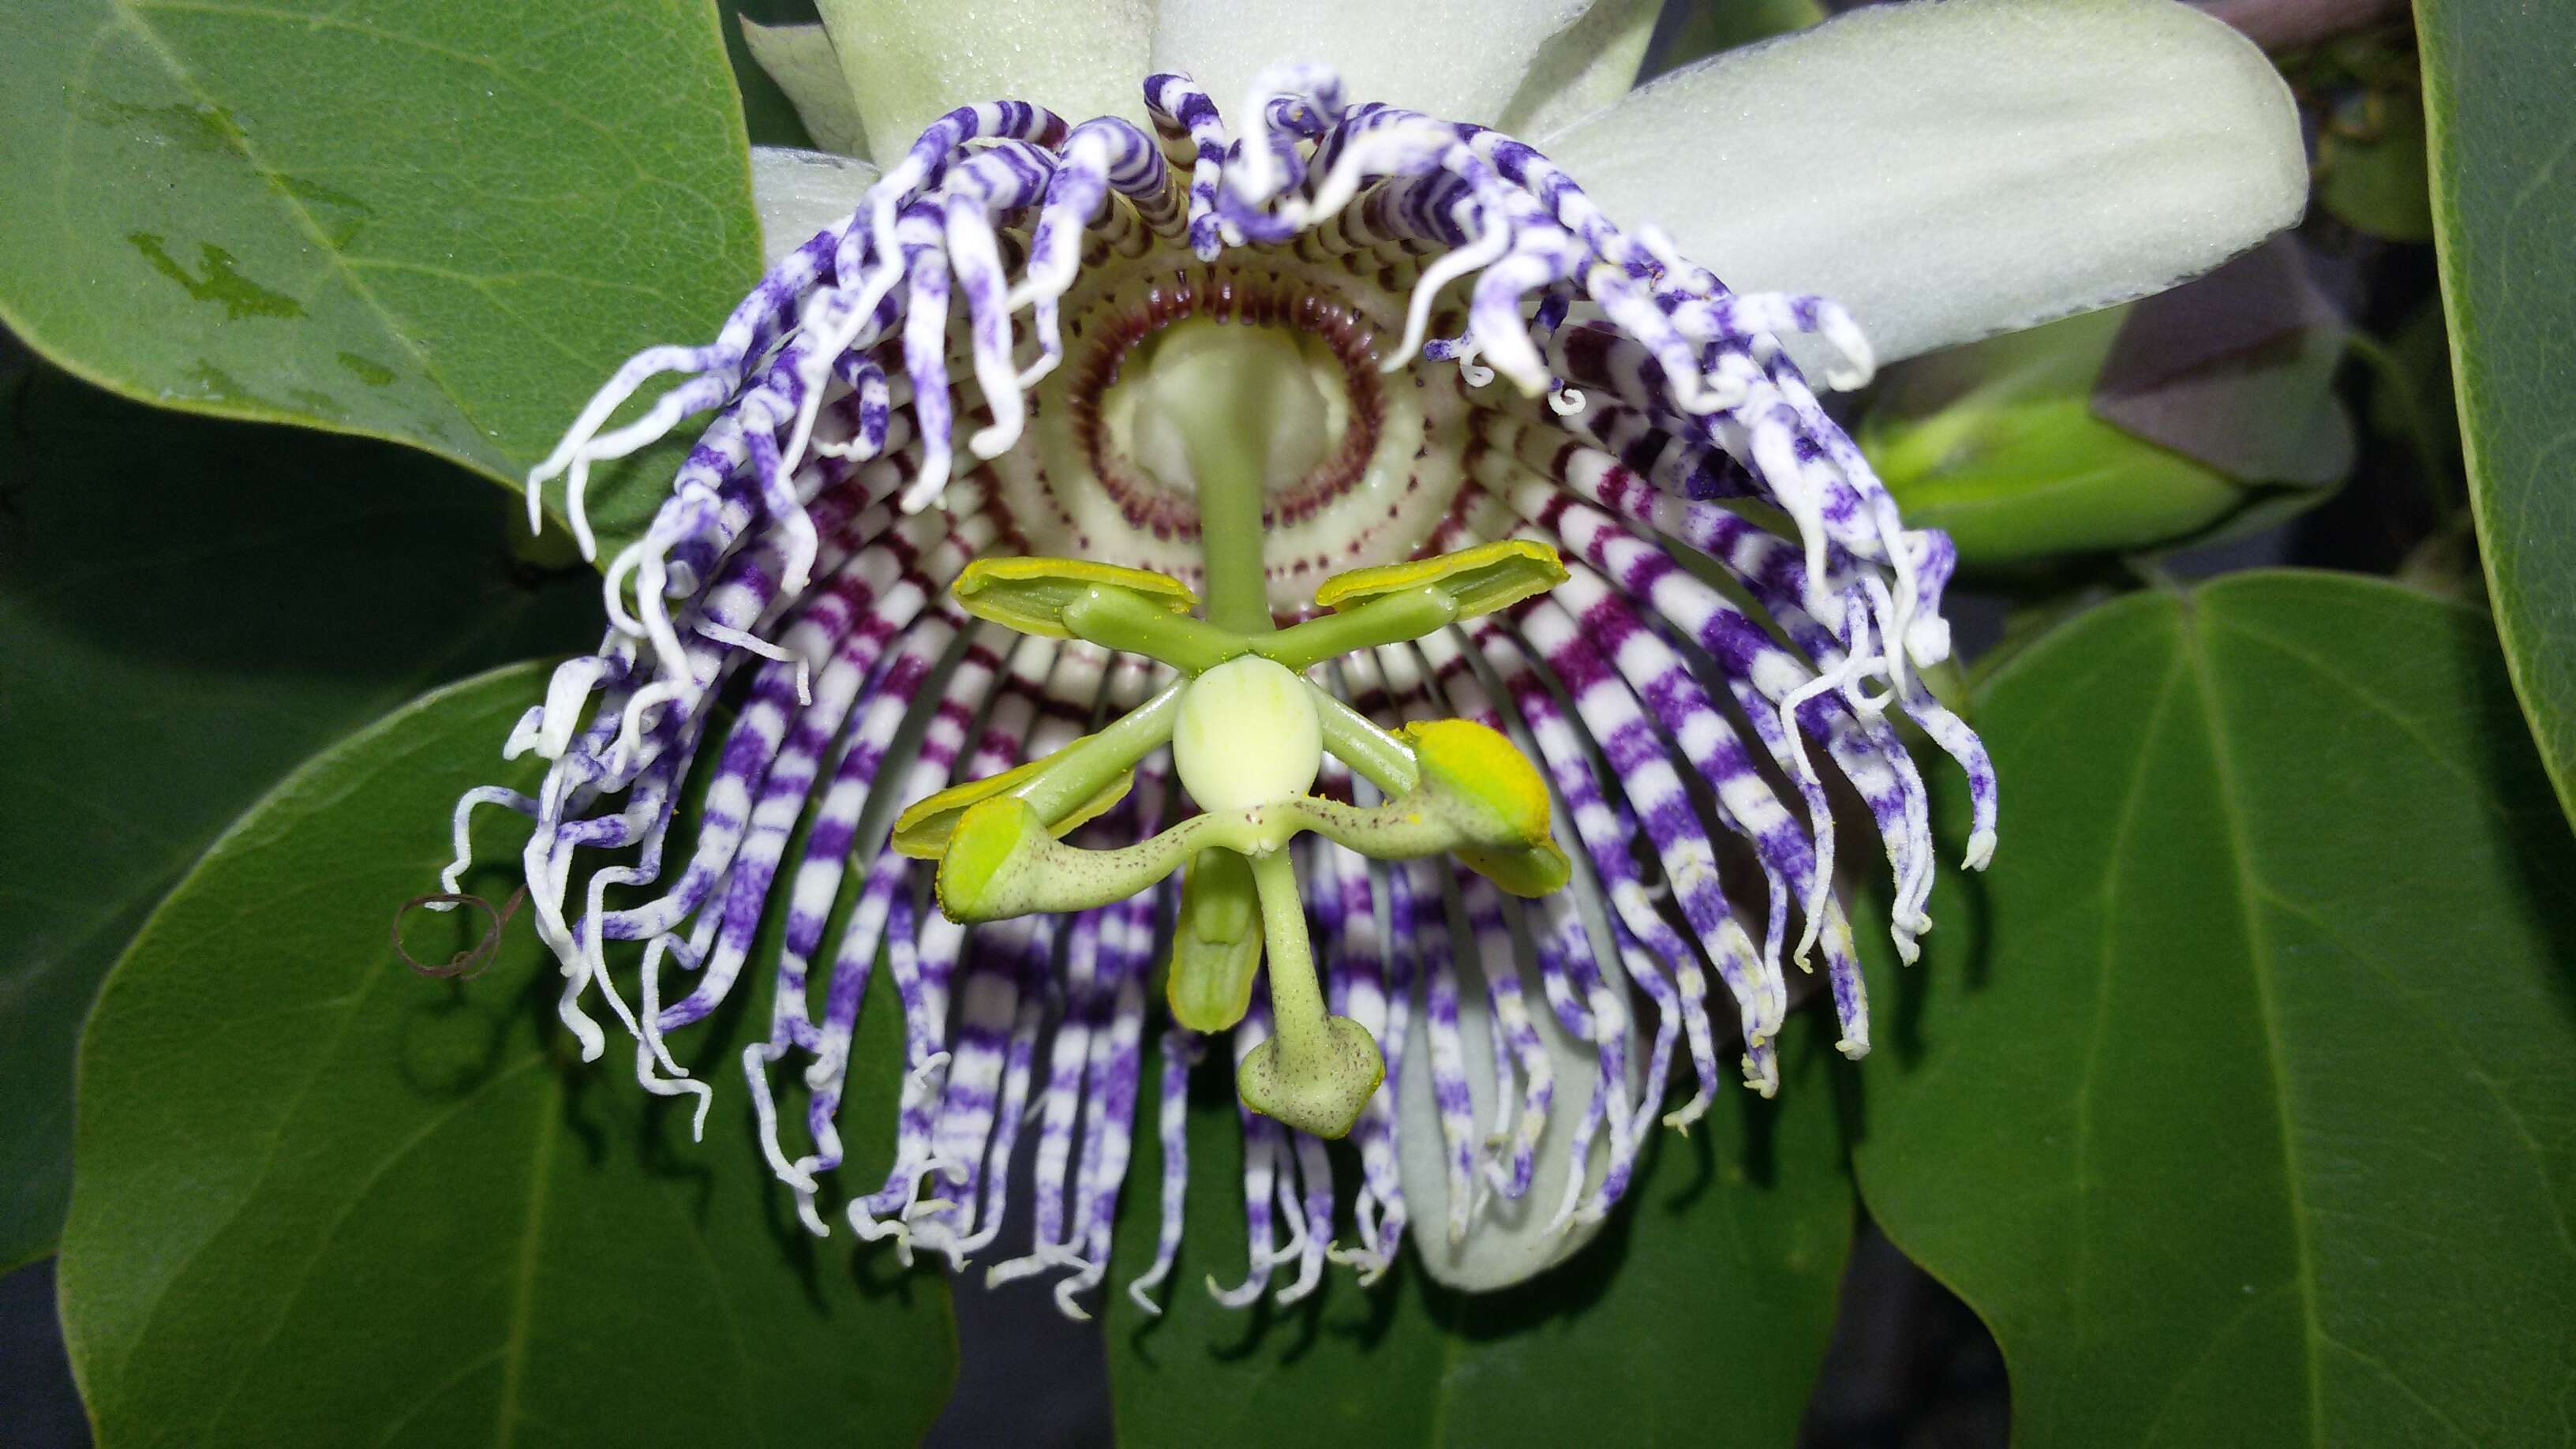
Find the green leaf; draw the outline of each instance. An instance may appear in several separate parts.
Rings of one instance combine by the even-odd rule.
[[[530,787],[541,761],[500,766],[496,745],[546,677],[525,664],[426,696],[312,761],[242,820],[155,914],[104,989],[83,1041],[76,1183],[59,1275],[67,1342],[102,1442],[118,1444],[572,1442],[700,1445],[917,1438],[947,1395],[952,1347],[945,1286],[929,1276],[892,1278],[846,1237],[808,1238],[763,1164],[735,1068],[748,1010],[722,1017],[699,1068],[731,1089],[693,1145],[688,1101],[644,1098],[624,1049],[582,1066],[552,1010],[561,980],[522,913],[487,971],[469,982],[423,980],[397,962],[386,936],[397,905],[436,883],[455,795],[480,782]],[[482,811],[471,889],[497,900],[514,882],[524,820]],[[850,1121],[892,1125],[893,1070],[853,1083]],[[866,1014],[860,1059],[894,1063],[901,1016],[883,999]],[[464,913],[412,919],[405,937],[426,958],[471,934]],[[861,1133],[853,1159],[882,1161],[888,1144]]]
[[[2437,247],[2458,388],[2466,461],[2497,631],[2544,764],[2564,806],[2576,819],[2576,485],[2576,284],[2576,163],[2576,85],[2571,85],[2566,58],[2576,52],[2576,9],[2562,4],[2491,4],[2476,0],[2420,0],[2417,23],[2423,56]]]
[[[1892,1239],[1981,1311],[2002,1345],[2013,1381],[2015,1442],[2026,1446],[2562,1444],[2576,1325],[2576,980],[2576,851],[2541,785],[2481,616],[2390,584],[2340,575],[2257,573],[2098,607],[2009,663],[1980,689],[1975,719],[2018,806],[1988,876],[1944,885],[1922,963],[1874,986],[1893,1023],[1866,1067],[1866,1135],[1855,1156],[1865,1199]]]
[[[144,401],[235,417],[289,422],[411,443],[516,486],[615,366],[643,345],[708,338],[759,270],[744,125],[712,6],[692,0],[615,0],[579,12],[509,0],[234,3],[230,0],[62,0],[0,8],[0,184],[20,213],[0,234],[0,321],[78,375]],[[605,540],[637,528],[665,487],[679,454],[664,447],[600,478],[592,509]]]
[[[231,423],[144,408],[42,368],[19,378],[0,411],[19,472],[0,507],[0,793],[21,804],[23,828],[0,832],[0,880],[11,928],[0,934],[0,1269],[52,1250],[69,1189],[73,1044],[99,981],[149,909],[231,818],[309,754],[432,684],[536,651],[579,648],[598,638],[596,577],[585,570],[542,578],[510,558],[511,506],[448,464],[385,444]]]
[[[1528,1286],[1470,1296],[1432,1285],[1409,1253],[1383,1282],[1364,1290],[1339,1266],[1300,1304],[1229,1310],[1212,1301],[1205,1279],[1239,1282],[1246,1268],[1240,1141],[1231,1060],[1218,1050],[1196,1070],[1188,1127],[1187,1229],[1176,1270],[1156,1295],[1167,1311],[1149,1318],[1124,1291],[1154,1260],[1160,1156],[1151,1129],[1160,1052],[1148,1055],[1136,1158],[1122,1202],[1109,1289],[1108,1342],[1114,1412],[1122,1443],[1450,1445],[1702,1444],[1721,1421],[1727,1443],[1791,1444],[1829,1333],[1853,1216],[1825,1034],[1792,1028],[1792,1083],[1775,1103],[1732,1093],[1688,1137],[1659,1129],[1638,1181],[1596,1241]],[[1336,1154],[1336,1181],[1355,1178],[1356,1159]]]

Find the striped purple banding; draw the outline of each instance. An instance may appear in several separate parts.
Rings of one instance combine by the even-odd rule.
[[[1447,1230],[1452,1242],[1464,1239],[1482,1203],[1474,1101],[1466,1070],[1460,1021],[1461,999],[1452,918],[1455,890],[1447,872],[1430,860],[1392,862],[1391,908],[1399,901],[1407,924],[1397,929],[1397,939],[1411,949],[1423,990],[1423,1019],[1433,1100],[1442,1131],[1446,1172]],[[1355,692],[1354,705],[1382,726],[1401,721],[1372,654],[1349,655],[1341,664]]]
[[[1560,819],[1573,818],[1578,842],[1575,888],[1533,903],[1531,933],[1550,1006],[1567,1034],[1592,1043],[1598,1056],[1594,1088],[1570,1141],[1570,1160],[1588,1164],[1590,1143],[1606,1122],[1611,1136],[1598,1201],[1600,1211],[1621,1197],[1634,1166],[1641,1125],[1661,1099],[1661,1076],[1668,1068],[1678,1003],[1665,1010],[1648,1070],[1647,1104],[1641,1109],[1630,1106],[1633,1024],[1623,983],[1612,984],[1627,962],[1637,959],[1651,981],[1661,982],[1619,914],[1604,913],[1614,952],[1598,957],[1576,901],[1578,895],[1602,902],[1602,881],[1583,867],[1598,859],[1580,824],[1588,812],[1596,831],[1615,820],[1588,769],[1568,770],[1549,762]],[[1507,719],[1449,635],[1441,632],[1421,641],[1420,657],[1453,713],[1514,736],[1527,753],[1537,742],[1526,720]],[[1568,1173],[1556,1220],[1560,1225],[1584,1211],[1581,1192],[1585,1174]],[[1522,678],[1530,674],[1508,640],[1486,657],[1501,666],[1520,662]],[[1626,876],[1633,886],[1634,862],[1623,855],[1611,868],[1614,879]],[[1688,953],[1658,920],[1656,928],[1675,950]],[[1660,1008],[1670,998],[1648,987]]]
[[[1187,542],[1195,503],[1088,510],[1117,469],[1062,439],[1109,380],[1094,339],[1139,328],[1119,298],[1237,297],[1245,326],[1340,327],[1326,341],[1387,365],[1392,431],[1349,515],[1282,503],[1288,582],[1512,536],[1558,547],[1570,577],[1547,597],[1317,667],[1311,678],[1384,726],[1456,714],[1506,733],[1541,767],[1574,874],[1569,890],[1525,904],[1448,861],[1376,862],[1317,839],[1294,845],[1327,1006],[1377,1036],[1388,1075],[1352,1129],[1346,1225],[1325,1143],[1243,1115],[1246,1264],[1221,1301],[1301,1300],[1335,1260],[1376,1282],[1409,1229],[1402,1134],[1436,1131],[1447,1210],[1421,1226],[1463,1241],[1535,1193],[1549,1232],[1599,1220],[1626,1194],[1654,1123],[1688,1124],[1713,1104],[1721,1033],[1740,1034],[1747,1082],[1775,1091],[1788,962],[1820,952],[1848,1054],[1868,1047],[1865,994],[1837,875],[1831,767],[1869,818],[1893,878],[1890,936],[1910,959],[1935,879],[1928,790],[1888,711],[1917,724],[1968,778],[1971,868],[1994,849],[1998,782],[1975,735],[1920,676],[1950,651],[1940,605],[1957,553],[1940,533],[1906,529],[1885,489],[1778,342],[1800,332],[1840,354],[1824,379],[1840,387],[1867,373],[1867,345],[1827,298],[1732,292],[1650,227],[1615,226],[1559,167],[1510,136],[1350,97],[1323,66],[1264,70],[1233,112],[1181,74],[1147,79],[1145,122],[1065,119],[1025,100],[959,106],[932,123],[843,218],[785,254],[704,344],[649,348],[616,371],[529,480],[533,522],[551,479],[586,556],[588,477],[704,416],[657,509],[606,562],[601,646],[560,666],[504,745],[547,762],[537,788],[468,790],[451,819],[461,880],[478,805],[524,814],[532,918],[564,970],[557,1012],[589,1058],[604,1050],[600,1005],[633,1037],[641,1088],[711,1101],[716,1075],[684,1048],[751,982],[769,981],[766,1024],[738,1053],[764,1156],[812,1233],[843,1216],[858,1234],[964,1266],[1003,1230],[1014,1163],[1028,1158],[1033,1246],[991,1277],[1049,1276],[1067,1314],[1096,1303],[1135,1143],[1146,1031],[1161,1030],[1159,1219],[1153,1267],[1126,1287],[1150,1312],[1184,1252],[1189,1073],[1206,1043],[1149,1019],[1178,883],[1073,915],[960,926],[931,909],[926,868],[888,848],[894,813],[937,790],[1041,756],[1142,701],[1168,670],[971,621],[945,589],[979,555],[1067,551],[1128,564],[1119,517]],[[847,1186],[841,1112],[856,1071],[898,1075],[892,1152]],[[1157,832],[1178,793],[1160,751],[1082,839],[1106,847]],[[867,998],[902,1021],[902,1061],[852,1061]],[[1363,806],[1381,792],[1335,762],[1317,788]],[[1237,1063],[1269,1030],[1259,996],[1226,1045]],[[1495,1085],[1480,1101],[1466,1053],[1483,1030]],[[1322,295],[1273,294],[1282,279],[1327,279]],[[1432,1110],[1407,1128],[1406,1073]],[[1712,1016],[1712,971],[1737,1017]]]

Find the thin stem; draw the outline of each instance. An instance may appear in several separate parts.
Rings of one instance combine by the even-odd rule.
[[[1062,609],[1061,622],[1074,635],[1107,648],[1147,655],[1185,671],[1202,672],[1250,652],[1300,673],[1319,662],[1359,650],[1418,639],[1452,622],[1458,615],[1456,600],[1438,588],[1426,586],[1376,598],[1348,611],[1321,616],[1280,631],[1246,636],[1211,622],[1175,615],[1123,589],[1096,587]]]
[[[1314,697],[1324,748],[1390,797],[1411,791],[1420,778],[1413,752],[1402,740],[1374,724],[1363,715],[1322,689],[1315,689]]]
[[[1318,662],[1367,648],[1415,640],[1448,625],[1458,617],[1458,603],[1441,589],[1428,585],[1378,597],[1351,609],[1311,619],[1251,644],[1253,651],[1299,673]]]
[[[1327,1013],[1315,969],[1291,854],[1284,848],[1249,857],[1264,922],[1270,1001],[1283,1065],[1294,1071],[1294,1060],[1321,1048],[1325,1042]]]
[[[1158,341],[1149,359],[1152,411],[1177,436],[1198,502],[1208,621],[1245,637],[1266,634],[1274,628],[1265,567],[1263,520],[1273,440],[1279,437],[1296,388],[1312,390],[1296,347],[1266,329],[1203,321],[1174,327]]]
[[[1015,791],[1042,819],[1052,825],[1089,800],[1149,752],[1170,741],[1186,682],[1177,679],[1137,708],[1098,731],[1061,750],[1034,777]]]
[[[1241,427],[1191,432],[1186,447],[1198,494],[1208,622],[1241,635],[1267,634],[1274,626],[1268,598],[1262,518],[1267,454],[1252,440],[1267,435],[1267,419],[1256,390],[1244,389]]]
[[[1123,589],[1095,588],[1065,608],[1061,617],[1066,628],[1078,637],[1110,649],[1146,655],[1187,672],[1199,673],[1251,651],[1249,645],[1237,634],[1203,620],[1172,614]]]
[[[1376,1042],[1356,1019],[1329,1016],[1316,974],[1291,859],[1282,841],[1280,847],[1249,856],[1263,916],[1273,1034],[1244,1056],[1236,1072],[1237,1093],[1245,1106],[1297,1130],[1328,1138],[1345,1137],[1385,1078],[1384,1058]]]

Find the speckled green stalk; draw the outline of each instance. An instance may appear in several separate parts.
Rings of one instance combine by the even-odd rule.
[[[1237,1087],[1246,1106],[1290,1126],[1328,1139],[1345,1136],[1384,1077],[1384,1061],[1374,1040],[1355,1019],[1328,1015],[1315,969],[1291,856],[1281,850],[1250,857],[1264,926],[1274,1034],[1249,1052],[1238,1069]]]

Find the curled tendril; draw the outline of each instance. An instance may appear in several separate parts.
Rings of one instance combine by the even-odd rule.
[[[482,973],[497,953],[505,927],[524,902],[527,892],[523,884],[497,910],[485,899],[474,894],[443,892],[415,896],[396,909],[391,928],[392,949],[411,970],[422,977],[470,981]],[[411,954],[401,937],[404,918],[415,909],[424,908],[443,911],[459,905],[469,906],[484,913],[489,923],[475,943],[456,952],[443,964],[427,964]]]

